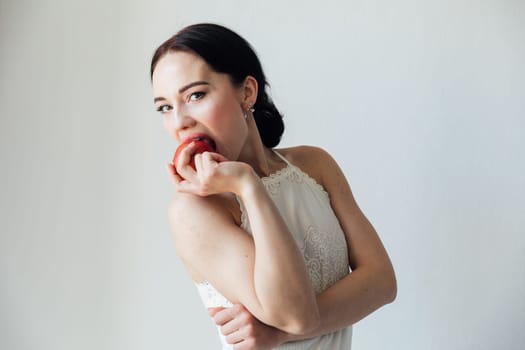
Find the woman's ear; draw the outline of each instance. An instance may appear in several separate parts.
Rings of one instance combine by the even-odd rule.
[[[242,89],[243,98],[242,103],[243,109],[246,110],[251,109],[256,102],[258,90],[258,84],[255,78],[251,76],[247,76],[244,81]]]

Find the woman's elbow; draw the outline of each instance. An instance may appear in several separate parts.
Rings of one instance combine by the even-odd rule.
[[[320,318],[318,310],[312,310],[288,322],[281,329],[289,334],[298,335],[304,335],[309,333],[313,331],[319,327],[320,323]]]
[[[388,268],[381,273],[381,287],[382,293],[381,293],[384,298],[384,303],[387,304],[392,303],[396,299],[397,295],[397,282],[393,268]]]

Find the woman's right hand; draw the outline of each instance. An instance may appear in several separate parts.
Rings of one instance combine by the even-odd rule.
[[[263,323],[256,318],[241,304],[236,304],[232,307],[226,308],[221,307],[209,308],[208,311],[213,320],[220,328],[221,332],[225,337],[226,342],[232,345],[235,350],[267,350],[272,349],[282,344],[286,338],[286,334],[278,329],[267,325]]]
[[[242,187],[247,184],[247,181],[253,180],[256,176],[251,167],[247,164],[242,162],[230,161],[219,153],[209,152],[194,155],[195,145],[192,143],[183,150],[180,155],[176,164],[168,164],[168,171],[178,192],[189,193],[201,196],[205,196],[227,192],[232,192],[239,195],[242,191]],[[195,168],[190,164],[193,157]]]

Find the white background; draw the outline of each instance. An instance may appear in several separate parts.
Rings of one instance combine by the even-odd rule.
[[[285,115],[287,128],[281,145],[313,144],[325,148],[337,159],[347,175],[358,202],[378,230],[396,268],[399,288],[397,300],[354,326],[354,349],[522,349],[525,341],[525,2],[520,0],[369,1],[160,1],[0,0],[0,275],[0,348],[8,350],[155,349],[218,349],[218,340],[211,322],[173,249],[165,212],[173,191],[163,168],[177,145],[162,130],[160,117],[154,112],[148,72],[153,49],[184,25],[207,20],[227,25],[247,38],[256,47],[271,84],[273,98]]]

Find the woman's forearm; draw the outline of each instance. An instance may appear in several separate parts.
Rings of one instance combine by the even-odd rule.
[[[275,205],[269,196],[261,182],[257,180],[251,182],[240,191],[240,196],[248,216],[255,245],[254,288],[266,318],[272,320],[273,326],[291,333],[302,334],[316,327],[319,319],[315,294],[302,256],[293,237]]]
[[[297,336],[289,334],[285,335],[286,341],[295,341],[314,337],[330,333],[354,324],[382,306],[391,302],[395,299],[396,291],[396,284],[394,274],[392,270],[388,268],[359,268],[329,288],[317,295],[317,300],[320,317],[320,323],[318,327],[307,334]]]

